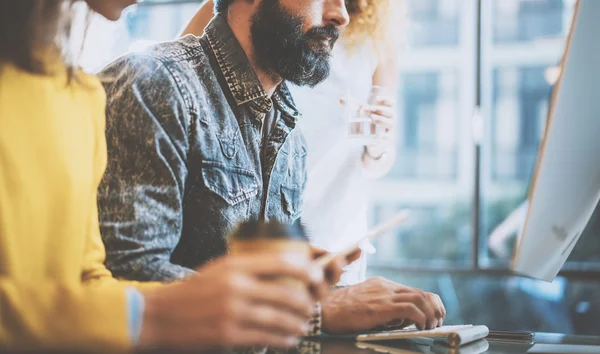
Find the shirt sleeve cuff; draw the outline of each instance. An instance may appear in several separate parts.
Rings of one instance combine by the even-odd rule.
[[[133,288],[127,288],[125,291],[128,309],[128,323],[129,333],[132,345],[136,345],[139,341],[140,336],[143,322],[144,307],[145,303],[144,296],[137,289]]]

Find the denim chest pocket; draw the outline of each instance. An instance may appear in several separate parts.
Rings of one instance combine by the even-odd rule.
[[[306,174],[305,168],[306,148],[304,144],[293,143],[286,146],[281,149],[282,154],[279,169],[280,172],[279,177],[281,185],[280,188],[282,208],[287,217],[293,222],[302,215],[303,207],[302,188]]]
[[[307,152],[305,144],[295,143],[291,144],[289,143],[285,145],[284,145],[282,149],[281,148],[281,153],[286,156],[288,156],[293,159],[304,159],[307,154]]]
[[[301,186],[297,185],[289,184],[282,184],[280,187],[281,197],[281,201],[284,212],[293,221],[300,217],[302,213],[302,190]]]
[[[303,145],[296,145],[294,146],[285,146],[281,149],[280,164],[280,171],[287,175],[291,179],[290,183],[299,184],[301,182],[295,177],[299,176],[305,167],[306,156],[307,154],[306,147]]]
[[[294,146],[287,146],[282,149],[280,159],[279,159],[277,168],[282,183],[291,186],[303,186],[306,173],[306,157],[307,153],[305,145],[296,145]]]
[[[255,176],[252,171],[233,166],[229,166],[220,162],[204,161],[202,167],[202,177],[206,188],[222,198],[229,205],[233,206],[247,199],[254,197],[258,194],[258,184]]]

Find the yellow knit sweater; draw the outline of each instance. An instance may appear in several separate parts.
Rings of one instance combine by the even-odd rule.
[[[97,204],[97,188],[103,174],[107,159],[104,133],[105,125],[105,95],[101,84],[96,78],[81,73],[71,84],[67,85],[65,70],[60,70],[53,76],[32,75],[7,64],[0,64],[0,347],[17,348],[94,348],[102,350],[129,349],[129,339],[125,289],[136,284],[116,281],[104,265],[105,251],[99,232]]]

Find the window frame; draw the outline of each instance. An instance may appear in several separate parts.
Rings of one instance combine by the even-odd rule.
[[[482,150],[483,132],[474,132],[473,146],[475,158],[474,162],[472,202],[472,242],[470,266],[458,266],[454,264],[443,264],[446,262],[430,263],[418,263],[414,265],[398,264],[392,262],[369,260],[369,271],[375,273],[379,271],[391,271],[400,272],[412,275],[419,274],[479,275],[497,277],[520,276],[509,268],[509,264],[505,260],[491,265],[481,261],[485,258],[485,243],[480,242],[486,238],[482,233],[481,225],[483,212],[482,185],[482,163],[483,155]],[[490,122],[491,116],[480,114],[483,105],[484,79],[483,53],[484,49],[484,30],[492,34],[491,21],[491,0],[475,0],[476,4],[475,25],[475,104],[473,118],[473,127],[482,127]],[[600,282],[600,264],[596,262],[566,262],[557,276],[572,281]],[[486,24],[487,28],[482,27]]]

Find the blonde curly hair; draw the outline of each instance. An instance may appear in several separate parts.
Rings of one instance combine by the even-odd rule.
[[[378,51],[382,50],[381,45],[390,40],[390,35],[397,36],[401,30],[403,13],[403,0],[346,0],[346,4],[350,17],[350,24],[344,29],[343,36],[348,48],[352,50],[369,38],[374,41],[375,46]]]

